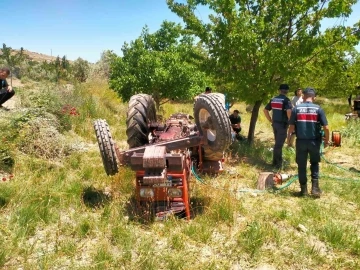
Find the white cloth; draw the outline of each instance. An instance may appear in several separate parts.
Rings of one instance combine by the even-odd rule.
[[[291,101],[292,105],[295,106],[300,104],[303,103],[303,98],[302,96],[298,97],[299,96],[294,96]]]

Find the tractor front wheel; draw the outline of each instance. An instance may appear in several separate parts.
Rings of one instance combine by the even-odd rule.
[[[112,138],[109,127],[106,121],[106,120],[99,119],[94,122],[94,127],[99,147],[102,159],[106,174],[109,175],[114,175],[118,172],[118,168],[115,149],[115,144]]]

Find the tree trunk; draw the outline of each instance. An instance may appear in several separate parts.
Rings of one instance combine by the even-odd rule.
[[[156,104],[156,108],[157,114],[160,110],[160,99],[157,95],[153,95],[154,100]]]
[[[259,113],[259,109],[263,101],[259,100],[257,101],[256,101],[252,111],[252,113],[249,127],[248,136],[248,142],[251,143],[253,142],[254,138],[254,136],[256,124],[258,117]]]
[[[161,101],[160,97],[157,91],[155,90],[154,89],[152,94],[148,94],[152,96],[154,100],[156,105],[156,109],[157,113],[158,113],[160,109],[160,105]]]

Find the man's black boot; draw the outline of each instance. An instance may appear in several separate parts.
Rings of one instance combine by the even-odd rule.
[[[314,197],[318,197],[319,198],[322,192],[321,191],[319,187],[319,183],[318,179],[312,179],[312,186],[311,193]]]
[[[307,196],[308,194],[307,185],[306,184],[304,185],[300,185],[301,190],[299,194],[299,196],[304,197],[302,196]]]

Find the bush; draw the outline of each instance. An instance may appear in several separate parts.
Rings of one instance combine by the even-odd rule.
[[[60,124],[56,117],[46,112],[43,116],[38,117],[29,120],[25,123],[23,123],[22,128],[19,133],[18,140],[18,146],[21,151],[27,154],[30,154],[38,157],[50,159],[60,158],[67,155],[71,153],[71,146],[67,142],[65,138],[59,131]]]
[[[360,144],[360,121],[356,120],[349,120],[347,123],[346,127],[342,129],[341,133],[342,135],[342,137],[347,138],[350,144],[356,145]]]

